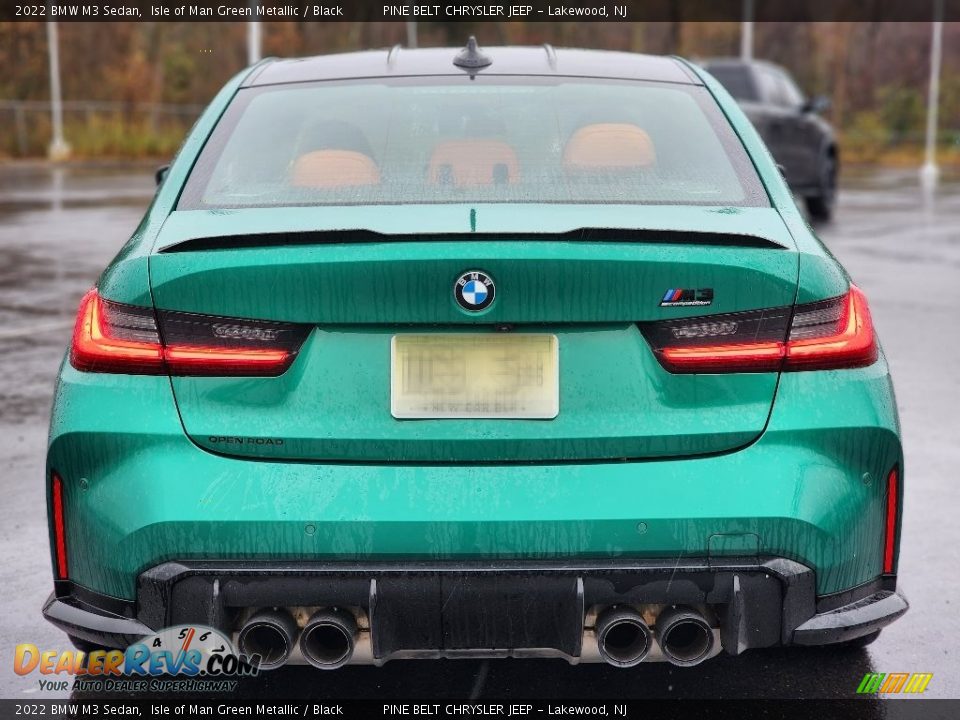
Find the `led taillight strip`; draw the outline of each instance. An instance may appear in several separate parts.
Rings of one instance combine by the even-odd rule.
[[[118,338],[105,319],[104,301],[95,289],[88,292],[81,302],[73,337],[70,356],[71,364],[80,371],[134,374],[269,376],[279,375],[288,368],[295,354],[287,349],[275,348],[217,347],[183,343],[166,343]],[[156,332],[155,323],[151,331]]]
[[[742,371],[749,370],[754,372],[779,370],[785,355],[785,343],[755,343],[708,346],[697,346],[670,348],[664,348],[661,353],[666,365],[672,370],[680,372],[729,372],[731,367],[736,367]]]
[[[844,299],[837,332],[821,337],[789,339],[785,342],[735,343],[666,347],[655,350],[665,369],[677,373],[700,373],[790,371],[847,368],[867,366],[876,361],[878,352],[871,316],[865,297],[860,289],[852,285]]]
[[[260,369],[268,371],[286,367],[291,356],[286,350],[265,350],[261,349],[229,350],[196,346],[171,346],[164,349],[164,357],[171,374],[180,374],[184,375],[214,373],[227,367],[253,371]]]

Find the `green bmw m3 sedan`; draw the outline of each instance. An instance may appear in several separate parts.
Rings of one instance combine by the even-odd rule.
[[[161,183],[142,223],[83,300],[56,389],[46,462],[54,589],[42,612],[79,645],[123,648],[164,628],[193,623],[215,628],[266,669],[302,662],[326,669],[406,658],[551,657],[629,667],[648,660],[693,666],[719,653],[786,645],[865,644],[908,609],[896,583],[904,460],[892,384],[865,297],[808,227],[767,149],[735,102],[709,74],[679,58],[533,47],[478,48],[473,41],[465,48],[379,51],[262,62],[232,78],[202,114]]]

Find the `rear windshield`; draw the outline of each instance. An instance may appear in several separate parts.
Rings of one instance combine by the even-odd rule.
[[[401,78],[269,86],[240,90],[203,150],[178,204],[180,209],[321,205],[457,203],[574,203],[679,204],[733,206],[769,205],[747,154],[709,93],[699,86],[631,81],[480,76],[471,81],[465,73],[462,77]]]

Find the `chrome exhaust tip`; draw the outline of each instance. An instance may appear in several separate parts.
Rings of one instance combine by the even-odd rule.
[[[303,629],[300,638],[300,648],[304,657],[312,666],[322,669],[336,669],[347,663],[353,654],[357,631],[356,621],[353,615],[346,610],[335,608],[321,609],[313,614]]]
[[[259,668],[263,670],[271,670],[279,667],[286,663],[294,646],[299,630],[296,622],[288,611],[276,609],[263,609],[253,614],[239,632],[237,644],[240,652],[249,657],[256,655],[260,656]]]
[[[631,667],[643,661],[650,650],[652,643],[652,633],[640,614],[631,608],[614,606],[601,613],[596,622],[595,629],[599,654],[608,664],[622,668]]]
[[[688,667],[697,665],[709,657],[714,645],[714,634],[712,628],[703,615],[691,608],[682,606],[673,606],[664,609],[657,618],[656,625],[657,639],[663,654],[670,663],[679,666]]]

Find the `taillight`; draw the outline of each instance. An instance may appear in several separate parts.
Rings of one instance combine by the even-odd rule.
[[[639,326],[663,367],[673,373],[710,373],[787,371],[859,367],[871,364],[878,358],[876,340],[868,307],[863,293],[854,285],[847,294],[829,300],[797,306],[794,310],[789,307],[644,323]]]
[[[806,370],[860,367],[869,365],[876,361],[878,354],[876,339],[869,309],[865,296],[859,288],[852,286],[846,295],[832,300],[797,307],[791,327],[790,338],[786,348],[785,370]]]
[[[171,311],[154,311],[148,308],[120,304],[102,299],[94,288],[81,301],[71,349],[71,364],[81,371],[134,374],[155,374],[226,376],[274,376],[282,374],[292,363],[309,330],[306,325],[221,317]]]
[[[640,324],[643,333],[652,346],[657,357],[665,368],[676,373],[745,372],[776,371],[781,367],[784,351],[784,343],[790,319],[790,307],[762,310]]]
[[[58,581],[68,579],[68,567],[67,563],[65,518],[63,492],[63,484],[61,479],[54,471],[51,475],[51,503],[54,537],[54,552],[56,564],[56,573]]]
[[[164,359],[171,375],[248,376],[276,376],[286,371],[292,363],[309,331],[309,325],[231,318],[170,311],[156,311],[164,349]]]
[[[152,309],[122,305],[103,300],[95,290],[91,290],[82,298],[74,331],[70,357],[72,366],[81,371],[147,374],[164,374],[162,347]]]
[[[889,473],[887,481],[887,492],[885,514],[885,524],[883,570],[884,574],[890,574],[894,573],[897,523],[900,499],[899,486],[899,469],[895,466]]]

